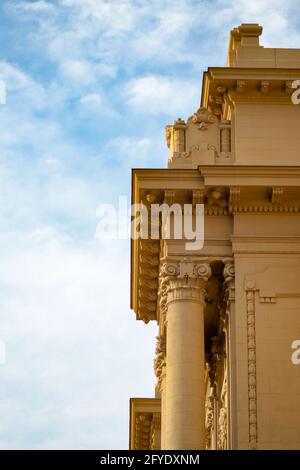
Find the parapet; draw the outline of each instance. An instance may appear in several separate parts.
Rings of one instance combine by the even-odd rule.
[[[262,33],[263,29],[259,24],[243,24],[231,30],[230,35],[227,62],[227,67],[248,68],[300,68],[300,49],[274,48],[264,48],[259,42],[259,38]]]

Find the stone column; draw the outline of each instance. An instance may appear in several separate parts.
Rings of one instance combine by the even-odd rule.
[[[162,268],[164,273],[168,280],[166,321],[167,327],[166,389],[165,394],[166,407],[164,448],[168,450],[205,449],[205,392],[204,375],[205,361],[204,326],[205,288],[211,273],[209,264],[185,260],[178,263],[165,263]]]

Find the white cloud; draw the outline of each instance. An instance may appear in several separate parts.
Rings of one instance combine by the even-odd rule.
[[[60,68],[64,79],[68,80],[80,86],[84,86],[92,84],[95,80],[95,76],[94,71],[92,66],[89,62],[77,60],[66,60],[60,64]]]
[[[166,0],[141,1],[127,0],[117,0],[109,2],[102,0],[60,0],[55,7],[56,14],[40,18],[40,26],[39,37],[52,59],[62,66],[66,60],[90,61],[96,68],[100,59],[105,74],[116,74],[116,70],[122,67],[133,67],[154,59],[154,65],[162,66],[180,64],[186,64],[196,70],[208,65],[207,60],[223,60],[219,64],[225,63],[226,52],[223,48],[228,39],[229,29],[243,22],[260,22],[265,28],[265,44],[274,39],[279,47],[286,46],[291,43],[291,39],[299,40],[295,12],[299,13],[298,0],[286,0],[283,5],[282,0],[239,0],[231,4],[224,0],[207,1],[187,0],[172,1]],[[19,5],[26,9],[41,9],[48,8],[48,2],[41,1],[32,3],[26,2],[10,6],[10,10],[23,19]]]
[[[118,172],[114,172],[114,185],[110,179],[112,171],[100,171],[98,180],[94,182],[90,175],[70,174],[64,166],[56,163],[68,153],[75,159],[74,144],[65,138],[58,122],[34,120],[28,109],[25,116],[16,114],[7,106],[5,111],[2,129],[7,135],[5,146],[1,135],[1,173],[0,249],[1,263],[0,278],[1,292],[0,339],[6,342],[7,364],[0,369],[2,386],[0,436],[0,449],[24,448],[75,448],[126,448],[128,440],[128,400],[131,395],[152,395],[154,380],[152,364],[156,326],[137,323],[133,313],[129,311],[129,255],[128,244],[109,243],[104,245],[93,241],[97,222],[95,207],[115,190],[116,195],[120,189]],[[133,148],[142,153],[147,147],[150,152],[150,143],[144,139],[118,142],[125,153],[130,150],[133,157]],[[39,159],[35,161],[30,154],[18,150],[25,143],[38,149]],[[48,161],[54,154],[56,162],[53,169],[45,172],[40,168],[41,161]],[[120,150],[117,143],[106,145],[117,155]],[[82,168],[87,155],[79,150]],[[87,96],[86,101],[102,101],[94,96]],[[103,161],[99,158],[96,168],[101,168]],[[75,224],[79,230],[70,229],[69,224]],[[129,178],[129,160],[125,171]],[[116,283],[118,287],[118,301],[115,295]],[[103,159],[107,163],[109,157],[104,153]]]
[[[20,114],[29,111],[29,112],[43,108],[49,103],[49,98],[42,83],[36,81],[27,73],[22,70],[18,65],[4,61],[0,61],[0,78],[5,84],[6,92],[6,105],[4,109],[6,113],[11,113],[14,106],[19,99],[22,101],[22,108],[19,107],[17,112]],[[12,132],[10,127],[10,134],[16,138],[16,131]],[[22,121],[22,125],[26,125],[26,121]],[[4,125],[3,130],[8,126]]]
[[[234,3],[229,4],[226,0],[217,0],[214,5],[214,14],[210,15],[212,9],[208,9],[206,17],[211,31],[216,29],[219,36],[228,39],[229,28],[230,29],[242,23],[258,23],[263,26],[264,30],[261,39],[261,44],[267,47],[296,47],[300,40],[299,32],[297,25],[294,21],[299,14],[299,2],[296,0],[286,0],[284,3],[280,0],[254,0],[250,2],[246,0],[240,0]]]
[[[34,83],[30,76],[22,71],[18,66],[1,60],[0,65],[0,77],[6,84],[7,89],[14,91],[27,88],[32,87]]]
[[[51,3],[43,0],[38,0],[40,1],[28,2],[21,2],[13,6],[17,9],[29,12],[36,12],[40,13],[41,12],[45,12],[49,13],[49,11],[53,11],[55,6]]]
[[[154,115],[163,114],[177,117],[177,115],[189,112],[191,114],[199,100],[200,94],[199,82],[195,81],[165,77],[166,76],[149,75],[143,77],[137,78],[130,81],[125,88],[125,97],[129,106],[141,113]]]
[[[91,90],[91,92],[86,95],[94,98],[94,105],[95,103],[95,96],[99,95],[98,103],[99,105],[100,93],[105,101],[104,92],[102,88],[102,77],[114,78],[116,72],[114,67],[104,63],[94,63],[87,60],[67,59],[60,62],[59,67],[59,77],[60,89],[59,93],[63,100],[70,98],[76,94],[81,94],[83,90]],[[109,109],[108,103],[106,102],[108,111],[114,111]]]
[[[108,2],[100,0],[61,0],[61,5],[74,10],[68,10],[76,15],[80,16],[83,21],[87,20],[90,25],[95,27],[96,26],[98,30],[104,31],[109,36],[113,36],[129,32],[134,28],[138,10],[140,9],[131,0],[124,0]]]
[[[85,95],[80,98],[80,103],[83,105],[87,105],[87,106],[92,108],[95,110],[102,110],[103,106],[103,98],[97,93],[93,93],[91,94]]]
[[[101,118],[101,120],[109,118],[110,119],[119,119],[120,117],[119,113],[114,109],[112,107],[108,101],[107,97],[100,91],[96,93],[89,93],[81,96],[79,100],[80,107],[79,108],[79,116],[80,116],[87,121],[92,125],[101,127],[101,121],[98,122],[97,119]]]
[[[128,171],[128,176],[131,167],[141,166],[155,161],[155,159],[159,153],[156,141],[149,138],[136,138],[121,136],[107,142],[102,151],[103,155],[112,160],[118,161],[118,164]],[[153,154],[155,148],[155,158]]]
[[[51,228],[41,227],[24,237],[22,241],[15,239],[1,252],[2,264],[0,279],[2,293],[1,312],[1,339],[6,342],[7,354],[7,364],[1,368],[1,397],[0,448],[76,448],[126,448],[128,437],[128,397],[133,393],[148,394],[154,385],[152,367],[155,327],[137,323],[129,309],[127,274],[129,259],[128,252],[118,245],[105,246],[89,243],[80,246],[56,233]],[[118,285],[118,297],[114,294]]]

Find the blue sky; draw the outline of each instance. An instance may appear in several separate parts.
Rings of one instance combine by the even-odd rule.
[[[7,103],[0,107],[0,337],[6,344],[7,362],[0,369],[0,449],[48,449],[58,448],[79,449],[128,448],[128,402],[130,396],[152,396],[154,387],[152,367],[157,326],[138,323],[129,308],[129,243],[125,241],[100,241],[95,238],[97,223],[96,209],[102,203],[115,202],[119,195],[130,195],[130,172],[132,167],[166,167],[167,153],[164,137],[164,126],[180,116],[186,118],[197,109],[200,98],[202,72],[209,66],[221,66],[225,64],[229,30],[243,22],[259,22],[264,28],[261,44],[271,47],[300,47],[300,8],[297,0],[226,1],[160,0],[68,0],[10,1],[2,0],[0,8],[0,78],[7,84]]]

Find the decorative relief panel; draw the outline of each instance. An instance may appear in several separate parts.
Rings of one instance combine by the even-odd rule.
[[[246,279],[245,283],[246,297],[247,330],[247,340],[248,362],[248,414],[249,436],[249,448],[254,451],[257,447],[257,392],[256,369],[256,345],[255,322],[255,298],[256,286],[254,281],[250,279]]]
[[[188,168],[196,168],[202,164],[224,164],[233,163],[233,156],[231,142],[231,122],[226,120],[219,120],[220,113],[215,111],[222,108],[224,90],[211,98],[210,110],[203,107],[199,108],[186,122],[180,118],[175,121],[173,125],[166,126],[166,139],[167,145],[170,149],[169,167]]]

